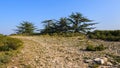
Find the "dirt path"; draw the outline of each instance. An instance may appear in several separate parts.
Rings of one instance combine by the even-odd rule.
[[[72,46],[78,43],[75,43],[76,40],[62,38],[58,38],[44,37],[36,37],[38,36],[32,37],[27,37],[17,36],[19,37],[15,37],[21,39],[24,43],[24,47],[19,54],[15,57],[13,57],[12,62],[9,63],[8,68],[10,68],[14,66],[18,68],[86,68],[86,65],[83,63],[82,56],[83,55],[81,51],[80,53],[79,51],[76,47]]]

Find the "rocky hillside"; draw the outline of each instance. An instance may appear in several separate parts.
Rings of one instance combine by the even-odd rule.
[[[7,68],[91,68],[89,67],[93,68],[97,67],[102,68],[102,67],[117,68],[119,65],[119,63],[112,58],[114,57],[110,57],[114,55],[116,56],[120,56],[120,51],[119,53],[120,46],[120,42],[108,42],[97,40],[93,40],[83,39],[80,37],[61,37],[39,36],[12,36],[19,39],[20,39],[24,42],[24,46],[20,53],[16,55],[16,56],[12,58],[10,63],[8,65],[7,63]],[[87,45],[92,44],[98,45],[102,43],[106,48],[107,46],[107,49],[103,51],[87,51],[85,50]],[[109,60],[105,61],[102,61],[106,63],[109,62],[109,66],[108,64],[105,64],[100,61],[101,62],[97,64],[93,64],[97,61],[93,61],[96,59],[101,57],[105,57]],[[113,60],[114,62],[111,61]]]

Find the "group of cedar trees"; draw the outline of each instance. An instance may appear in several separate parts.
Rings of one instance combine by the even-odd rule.
[[[58,20],[53,19],[51,20],[46,20],[42,22],[44,25],[44,29],[41,29],[40,33],[42,34],[46,34],[61,33],[66,33],[70,32],[75,33],[86,33],[90,30],[95,28],[90,26],[97,24],[95,23],[89,23],[93,21],[85,17],[80,13],[73,13],[68,17],[61,18]],[[36,28],[33,23],[27,21],[23,21],[18,27],[17,25],[16,33],[19,34],[34,34],[34,31]]]
[[[24,21],[21,23],[20,24],[15,31],[16,31],[16,34],[28,35],[41,34],[45,34],[54,35],[54,33],[56,34],[57,32],[58,36],[60,34],[72,34],[70,33],[77,34],[81,33],[83,34],[87,34],[87,35],[89,38],[98,39],[106,40],[111,41],[120,41],[120,30],[96,30],[92,32],[90,32],[90,30],[95,28],[96,27],[91,27],[96,24],[98,23],[89,23],[93,21],[85,17],[80,13],[73,13],[68,17],[61,18],[58,20],[53,19],[51,20],[46,20],[42,22],[44,25],[44,29],[40,29],[40,32],[39,33],[35,33],[34,30],[36,30],[36,28],[33,23],[26,21]]]

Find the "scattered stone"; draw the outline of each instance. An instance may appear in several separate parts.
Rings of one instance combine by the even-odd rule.
[[[13,62],[16,60],[11,60]]]
[[[107,62],[108,67],[109,66],[110,66],[114,65],[110,62]]]
[[[99,64],[104,64],[105,63],[103,59],[99,58],[95,58],[94,61]]]
[[[73,42],[74,42],[73,38],[72,41],[68,38],[62,39],[58,37],[56,38],[51,37],[53,38],[48,37],[49,38],[43,37],[39,37],[41,38],[36,37],[32,38],[34,37],[23,37],[22,39],[25,44],[25,48],[21,50],[23,51],[19,53],[21,54],[17,54],[17,57],[13,58],[13,59],[10,64],[13,63],[10,67],[6,67],[9,68],[29,68],[27,67],[34,68],[59,68],[57,67],[62,68],[88,68],[90,66],[101,68],[120,68],[120,64],[116,62],[113,58],[109,56],[109,51],[110,53],[110,54],[114,53],[112,49],[110,49],[110,51],[105,50],[105,55],[104,52],[96,52],[90,51],[92,52],[84,51],[85,47],[86,49],[86,42],[81,42],[83,43],[79,42],[81,41],[77,42],[81,44],[78,44],[82,46],[78,47],[80,48],[72,46],[77,44],[76,39],[74,44]],[[108,46],[109,48],[109,45],[106,45],[106,47]],[[93,43],[91,42],[90,42],[91,45]],[[19,66],[14,66],[14,65],[18,65]],[[83,50],[79,50],[79,48],[81,49]],[[111,42],[110,45],[112,44],[113,45]],[[58,39],[60,40],[55,40]],[[69,39],[68,41],[66,40]],[[61,40],[63,41],[58,41]],[[24,64],[26,65],[21,65]],[[48,39],[50,38],[50,40]],[[86,41],[85,39],[84,41]],[[89,43],[89,39],[88,42]],[[84,43],[85,45],[83,45]],[[108,60],[109,58],[109,62]],[[115,65],[114,63],[115,61]],[[20,38],[21,40],[21,37]],[[66,43],[67,42],[69,43]],[[104,57],[101,57],[102,56]],[[85,57],[87,58],[84,58]],[[62,67],[63,66],[65,67]]]
[[[108,61],[108,58],[104,57],[100,58],[103,59],[105,63]]]
[[[14,67],[10,67],[13,68],[18,68],[16,66],[12,66]]]
[[[106,63],[107,63],[108,59],[105,57],[101,57],[103,58],[95,58],[94,61],[99,64],[103,64],[102,65]]]
[[[16,66],[9,66],[6,68],[19,68]]]
[[[106,66],[101,66],[99,67],[97,68],[112,68],[114,67]]]

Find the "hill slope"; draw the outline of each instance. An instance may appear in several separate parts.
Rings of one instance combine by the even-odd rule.
[[[70,38],[65,38],[55,37],[57,38],[51,37],[23,37],[19,36],[21,37],[15,37],[20,39],[24,42],[24,46],[25,46],[22,50],[20,54],[19,54],[15,57],[13,58],[11,64],[10,62],[9,67],[13,66],[17,66],[19,68],[28,68],[26,67],[33,68],[80,68],[80,67],[84,68],[84,67],[86,68],[81,57],[83,56],[82,52],[79,52],[79,48],[78,50],[77,47],[73,46],[76,45],[78,40],[74,38],[73,39],[75,40],[73,40]]]
[[[88,68],[88,64],[84,63],[84,59],[87,58],[94,58],[103,57],[110,53],[111,54],[115,54],[119,55],[120,54],[115,52],[120,49],[120,43],[118,42],[108,42],[96,40],[91,41],[91,40],[82,39],[79,37],[65,37],[67,38],[62,37],[58,37],[42,36],[12,36],[19,39],[21,39],[24,43],[24,47],[21,51],[17,56],[13,57],[12,61],[7,65],[8,67],[9,68],[15,66],[19,68]],[[96,52],[86,51],[84,50],[88,44],[88,43],[92,43],[97,45],[102,43],[103,45],[107,47],[107,49],[103,51],[94,51]]]

